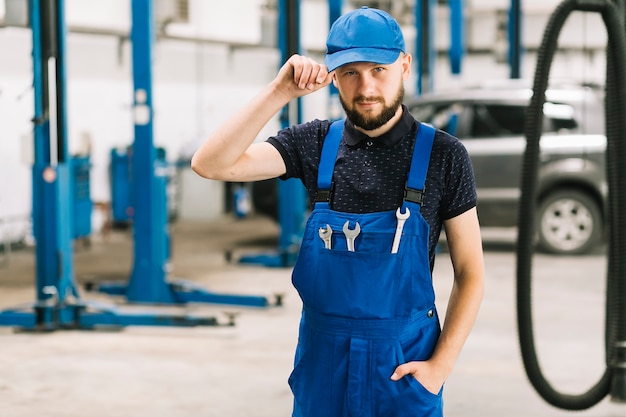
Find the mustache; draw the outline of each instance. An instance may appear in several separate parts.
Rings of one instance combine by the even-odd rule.
[[[384,98],[379,96],[372,96],[368,97],[364,96],[358,96],[353,99],[354,104],[355,103],[363,103],[380,102],[384,102]]]

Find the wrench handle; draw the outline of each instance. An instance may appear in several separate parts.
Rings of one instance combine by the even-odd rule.
[[[403,230],[404,225],[404,221],[398,221],[398,222],[395,233],[392,247],[391,252],[392,254],[396,254],[398,252]]]

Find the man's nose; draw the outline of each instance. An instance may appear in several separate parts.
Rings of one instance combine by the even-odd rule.
[[[359,93],[364,96],[368,96],[372,95],[375,91],[375,79],[370,74],[366,73],[361,75],[360,79],[359,88]]]

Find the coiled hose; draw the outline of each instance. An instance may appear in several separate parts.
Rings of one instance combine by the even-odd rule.
[[[608,395],[611,390],[616,342],[626,340],[626,285],[626,234],[626,216],[620,215],[620,210],[626,208],[626,192],[618,192],[626,189],[626,164],[619,162],[626,160],[626,89],[625,85],[626,63],[626,38],[623,19],[624,11],[622,6],[611,0],[565,0],[557,8],[549,19],[538,53],[533,89],[533,94],[526,118],[525,132],[527,143],[522,169],[521,192],[518,223],[517,266],[517,303],[518,325],[522,358],[530,382],[544,400],[555,407],[571,410],[583,410],[595,405]],[[531,275],[535,228],[535,210],[537,199],[537,175],[545,93],[547,88],[551,63],[557,46],[558,37],[567,18],[573,11],[596,12],[601,14],[608,33],[606,88],[606,122],[607,148],[606,152],[608,195],[606,216],[608,225],[606,332],[606,358],[607,368],[600,380],[585,393],[578,395],[563,394],[554,389],[544,376],[538,361],[534,340],[531,301]]]

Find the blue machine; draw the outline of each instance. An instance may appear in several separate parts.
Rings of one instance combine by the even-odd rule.
[[[132,201],[133,195],[131,166],[132,160],[132,146],[125,148],[115,148],[110,151],[110,172],[111,194],[111,213],[113,223],[120,226],[129,225],[133,216],[133,205]],[[155,164],[160,164],[167,168],[166,153],[163,148],[156,148],[156,159]]]
[[[416,45],[417,82],[416,89],[417,95],[433,91],[436,58],[435,37],[435,12],[437,5],[437,0],[416,0],[415,5]],[[449,0],[450,16],[450,47],[448,53],[452,74],[459,75],[462,69],[462,61],[465,50],[463,41],[464,31],[463,0]]]
[[[33,42],[34,111],[34,164],[32,170],[33,202],[33,231],[36,242],[36,302],[0,312],[0,325],[18,327],[26,330],[49,331],[64,329],[89,329],[101,327],[136,325],[177,326],[218,325],[216,318],[138,312],[124,313],[116,307],[81,300],[75,285],[72,252],[72,221],[74,211],[71,181],[72,167],[67,148],[65,89],[65,28],[63,0],[29,0],[29,8]],[[250,305],[267,305],[266,298],[206,294],[186,284],[165,284],[164,269],[166,253],[166,212],[164,179],[154,169],[155,152],[152,143],[150,71],[150,55],[152,4],[151,0],[132,0],[133,23],[135,92],[136,150],[134,157],[135,193],[145,192],[136,208],[137,215],[135,230],[135,265],[131,282],[125,292],[130,300],[154,302],[210,301],[223,303],[244,302]]]
[[[135,137],[130,162],[130,188],[133,214],[134,264],[128,283],[103,283],[96,286],[97,291],[109,294],[125,296],[128,301],[137,303],[182,304],[190,302],[207,303],[232,304],[257,307],[265,307],[271,305],[266,297],[253,295],[220,294],[212,293],[188,281],[166,282],[166,269],[169,257],[169,237],[166,189],[168,179],[166,170],[160,162],[153,141],[152,53],[155,36],[152,1],[148,0],[132,0],[132,28],[131,33],[133,68]],[[280,305],[280,297],[275,302]]]
[[[277,253],[243,256],[238,262],[259,264],[270,267],[285,267],[294,266],[304,231],[306,204],[306,192],[299,179],[290,179],[278,182],[278,218],[280,229]],[[300,0],[279,0],[278,42],[281,52],[281,62],[285,62],[291,55],[300,52],[299,38]],[[285,128],[294,123],[302,122],[301,105],[302,100],[298,99],[282,109],[280,116],[281,126]]]
[[[90,183],[90,174],[91,164],[89,156],[75,156],[70,159],[71,171],[72,175],[70,184],[72,189],[71,193],[73,197],[73,223],[72,238],[86,238],[90,235],[92,230],[91,223],[93,204],[91,200]]]
[[[110,171],[111,193],[111,216],[114,224],[128,224],[132,215],[131,211],[132,207],[131,200],[131,173],[129,151],[113,148],[110,153]]]

